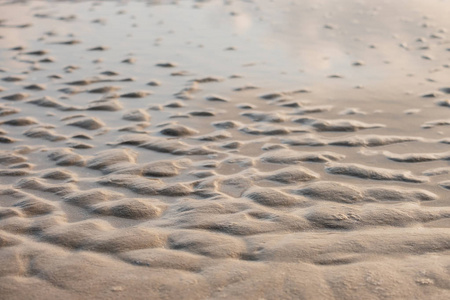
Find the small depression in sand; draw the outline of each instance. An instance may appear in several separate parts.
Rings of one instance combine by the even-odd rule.
[[[0,299],[421,299],[450,299],[450,4],[445,1],[371,1],[367,0],[245,1],[24,1],[0,0]]]

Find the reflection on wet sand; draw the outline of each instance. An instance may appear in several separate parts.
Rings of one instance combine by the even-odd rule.
[[[6,299],[94,298],[99,299],[411,299],[449,298],[449,160],[449,23],[450,5],[443,1],[319,1],[3,1],[0,6],[0,294]]]

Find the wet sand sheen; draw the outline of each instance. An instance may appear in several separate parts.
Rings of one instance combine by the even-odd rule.
[[[450,179],[450,98],[449,3],[437,1],[401,1],[390,3],[345,0],[338,3],[331,1],[225,1],[40,2],[4,1],[0,9],[0,299],[270,299],[446,299],[450,297]]]

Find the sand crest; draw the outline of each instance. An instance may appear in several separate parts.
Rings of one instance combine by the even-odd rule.
[[[329,299],[450,299],[450,76],[450,3],[438,0],[358,1],[354,0],[256,1],[17,1],[1,1],[0,7],[0,299]]]

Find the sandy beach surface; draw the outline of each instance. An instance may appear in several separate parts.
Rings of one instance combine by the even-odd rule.
[[[335,299],[450,299],[450,2],[446,0],[356,0],[90,1],[1,1],[0,6],[0,299]]]

